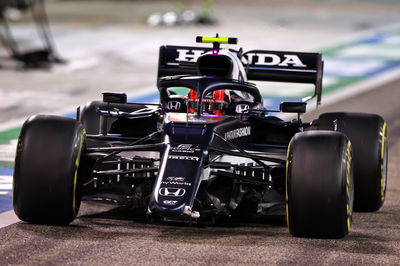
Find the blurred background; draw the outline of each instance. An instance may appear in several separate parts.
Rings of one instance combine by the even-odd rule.
[[[219,35],[239,38],[239,45],[233,48],[276,50],[315,51],[324,53],[326,65],[324,84],[326,93],[359,81],[364,78],[398,66],[400,55],[399,27],[400,19],[400,1],[392,0],[363,0],[211,0],[107,1],[89,0],[85,1],[29,0],[0,0],[2,19],[0,57],[0,125],[4,126],[15,120],[21,120],[35,113],[71,113],[75,107],[90,100],[101,98],[100,91],[125,91],[133,100],[156,101],[158,97],[155,85],[159,46],[164,44],[185,45],[195,45],[195,35]],[[311,89],[303,86],[289,87],[276,84],[263,88],[267,108],[275,103],[274,97],[302,97]]]

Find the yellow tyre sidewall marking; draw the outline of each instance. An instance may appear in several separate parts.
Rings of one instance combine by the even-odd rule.
[[[13,205],[14,203],[15,197],[14,193],[15,189],[15,182],[14,178],[15,168],[15,163],[17,160],[17,156],[18,158],[19,153],[21,153],[22,141],[22,129],[21,132],[17,142],[16,151],[14,161],[13,177],[12,188],[12,195]]]
[[[347,150],[346,170],[346,203],[347,223],[347,228],[349,233],[351,229],[351,218],[352,216],[350,204],[350,188],[351,174],[351,170],[352,154],[351,156],[352,146],[350,140],[348,141]]]
[[[75,164],[74,180],[73,187],[73,203],[72,201],[73,214],[74,218],[77,214],[76,199],[77,182],[78,174],[80,159],[82,151],[83,143],[86,132],[84,129],[80,136],[80,140],[77,158],[76,157]]]
[[[286,191],[285,195],[286,205],[285,203],[286,209],[286,215],[287,225],[289,229],[289,208],[288,204],[289,200],[288,195],[288,177],[290,162],[290,155],[291,141],[288,146],[287,154],[286,167]]]
[[[381,202],[383,203],[385,199],[386,181],[386,177],[387,173],[385,168],[386,144],[387,146],[386,141],[387,135],[386,137],[387,131],[387,125],[385,121],[382,127],[382,131],[381,148],[381,192]]]

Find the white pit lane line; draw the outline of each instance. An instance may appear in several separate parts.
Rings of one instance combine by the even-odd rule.
[[[4,176],[0,175],[0,195],[4,193],[7,193],[12,190],[12,176]]]
[[[17,222],[20,221],[15,214],[13,210],[2,213],[0,213],[0,228],[5,227],[9,225]],[[12,192],[12,176],[0,176],[0,198]]]

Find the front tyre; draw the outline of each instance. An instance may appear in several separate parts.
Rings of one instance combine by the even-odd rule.
[[[307,131],[295,135],[292,139],[289,146],[287,157],[286,187],[287,217],[287,221],[290,233],[294,236],[299,237],[334,238],[339,238],[343,237],[349,233],[351,226],[353,195],[352,157],[351,144],[344,134],[338,132],[328,131]]]
[[[84,143],[85,133],[81,123],[69,118],[46,115],[38,115],[30,118],[24,123],[18,141],[15,163],[13,182],[13,204],[14,210],[19,219],[30,223],[51,224],[68,224],[75,218],[78,212],[81,200],[82,178],[79,169],[80,159]]]

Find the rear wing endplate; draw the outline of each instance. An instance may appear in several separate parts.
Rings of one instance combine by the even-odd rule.
[[[315,94],[311,97],[317,97],[317,105],[321,103],[322,86],[323,64],[322,55],[319,53],[284,52],[280,51],[252,50],[243,54],[242,60],[246,68],[247,76],[248,80],[263,81],[289,82],[300,83],[307,83],[315,85]]]

